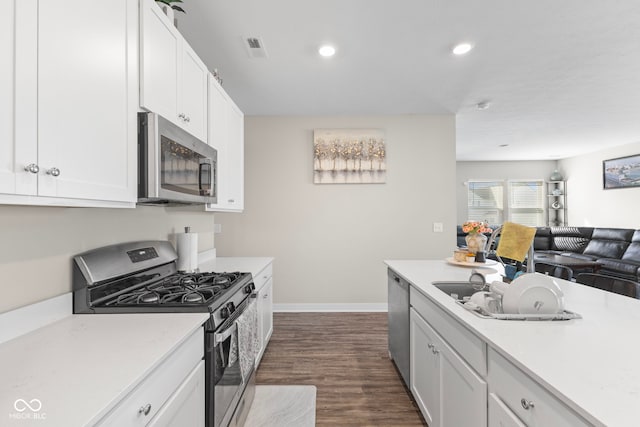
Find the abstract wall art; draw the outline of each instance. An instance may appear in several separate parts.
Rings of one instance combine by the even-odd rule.
[[[314,134],[313,148],[314,156],[314,183],[321,184],[360,183],[358,184],[386,183],[386,145],[384,131],[377,129],[315,129]]]

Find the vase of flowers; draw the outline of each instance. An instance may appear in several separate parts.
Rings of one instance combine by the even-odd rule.
[[[467,246],[469,252],[475,254],[479,251],[484,251],[487,241],[487,237],[482,233],[489,233],[493,231],[486,222],[478,221],[467,221],[462,226],[462,231],[466,233],[465,239]]]

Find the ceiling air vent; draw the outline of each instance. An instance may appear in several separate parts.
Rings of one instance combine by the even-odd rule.
[[[267,58],[267,53],[264,44],[263,40],[259,37],[244,37],[245,46],[248,54],[250,58]]]

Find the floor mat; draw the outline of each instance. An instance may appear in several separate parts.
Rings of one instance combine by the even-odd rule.
[[[279,386],[257,385],[254,400],[245,423],[245,427],[315,427],[315,419],[316,386]]]

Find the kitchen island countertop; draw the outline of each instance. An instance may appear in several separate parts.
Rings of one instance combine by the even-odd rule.
[[[451,265],[439,260],[386,260],[386,264],[432,301],[446,311],[467,328],[591,423],[600,426],[635,426],[639,424],[637,410],[640,400],[640,342],[637,337],[640,330],[640,301],[560,279],[556,279],[565,294],[565,307],[580,314],[584,318],[566,321],[508,321],[480,318],[464,309],[450,297],[433,286],[432,281],[464,280],[469,278],[470,269]]]

